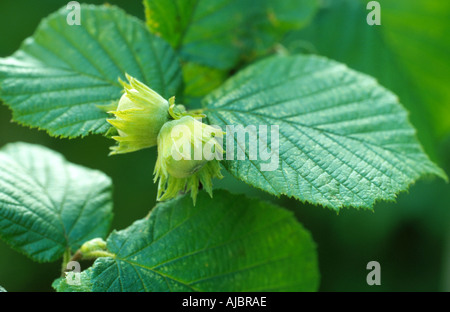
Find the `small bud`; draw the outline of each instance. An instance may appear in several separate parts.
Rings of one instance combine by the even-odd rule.
[[[157,144],[157,137],[161,128],[169,119],[169,102],[162,97],[156,92],[141,82],[127,74],[128,84],[119,79],[124,88],[124,92],[115,111],[110,111],[116,118],[107,120],[110,124],[116,128],[119,135],[111,137],[118,142],[118,145],[111,147],[111,154],[116,154],[132,152],[145,148],[151,147]]]
[[[91,240],[84,243],[77,252],[74,257],[77,256],[84,260],[95,259],[101,257],[108,257],[115,258],[115,254],[111,253],[107,250],[107,244],[103,239],[99,238],[96,238]]]
[[[84,243],[80,248],[80,252],[84,254],[87,254],[93,251],[104,250],[106,250],[107,246],[107,244],[103,239],[99,238],[94,238],[96,239],[93,239]]]
[[[191,196],[195,205],[199,184],[201,182],[205,190],[212,196],[212,181],[213,177],[222,178],[218,159],[222,159],[224,152],[219,140],[223,138],[223,132],[219,129],[213,127],[198,121],[193,116],[184,116],[179,119],[168,122],[162,127],[158,137],[158,157],[155,169],[155,183],[159,178],[158,191],[158,200],[166,200],[175,197],[180,192],[191,191]]]

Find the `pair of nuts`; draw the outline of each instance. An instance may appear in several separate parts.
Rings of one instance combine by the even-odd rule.
[[[222,147],[217,139],[222,138],[224,133],[219,129],[203,123],[187,112],[182,105],[175,105],[174,97],[168,100],[165,99],[153,90],[133,77],[126,75],[129,83],[120,81],[124,88],[124,93],[119,102],[116,111],[110,111],[116,118],[107,120],[117,131],[118,135],[111,137],[117,141],[118,145],[111,147],[111,155],[131,152],[158,145],[158,156],[154,172],[155,182],[159,180],[158,185],[158,200],[166,200],[177,196],[179,192],[191,191],[191,196],[195,205],[200,181],[208,193],[212,196],[212,178],[222,178],[218,159],[223,153]],[[205,147],[213,155],[204,155]]]

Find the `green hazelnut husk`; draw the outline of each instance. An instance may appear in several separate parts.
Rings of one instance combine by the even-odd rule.
[[[118,142],[118,145],[111,147],[111,155],[132,152],[157,145],[157,136],[164,123],[170,120],[169,107],[169,101],[165,99],[156,92],[138,80],[126,74],[126,77],[129,83],[119,80],[124,88],[124,93],[120,99],[116,110],[108,112],[115,116],[115,119],[106,119],[117,131],[118,135],[111,137]]]
[[[222,178],[219,161],[223,156],[224,151],[218,139],[222,139],[224,134],[221,130],[205,124],[191,116],[184,116],[179,119],[165,123],[158,136],[158,157],[155,169],[155,182],[159,180],[158,185],[158,200],[162,201],[175,197],[181,192],[185,192],[190,191],[194,204],[197,196],[200,183],[202,184],[204,189],[212,196],[212,178]],[[211,152],[207,156],[205,153],[205,148]]]

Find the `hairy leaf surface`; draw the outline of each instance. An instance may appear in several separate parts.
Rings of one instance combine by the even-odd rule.
[[[86,136],[90,133],[105,133],[110,127],[106,120],[108,114],[98,106],[111,105],[120,98],[122,88],[118,81],[119,76],[125,81],[125,72],[145,83],[166,98],[174,95],[181,83],[181,72],[176,54],[165,41],[151,34],[142,22],[113,6],[101,6],[83,5],[81,11],[81,25],[68,25],[67,20],[68,10],[63,8],[42,21],[34,35],[26,40],[15,54],[7,58],[0,59],[0,98],[13,110],[13,119],[22,124],[47,130],[51,135],[66,137]]]
[[[41,146],[23,143],[7,144],[0,152],[0,235],[10,246],[37,261],[52,261],[60,258],[67,249],[75,251],[86,241],[93,238],[106,236],[112,219],[112,184],[110,178],[98,171],[85,168],[68,162],[59,154]]]
[[[91,273],[92,291],[284,291],[317,291],[319,277],[316,250],[310,235],[295,219],[291,213],[277,206],[254,199],[249,199],[241,195],[233,195],[224,191],[215,191],[213,200],[204,192],[200,192],[195,208],[188,195],[156,206],[148,219],[139,220],[127,229],[112,233],[108,239],[108,250],[117,255],[113,258],[97,258]]]
[[[408,186],[423,175],[434,174],[445,178],[445,173],[431,162],[423,151],[407,118],[407,113],[394,94],[379,85],[373,78],[354,71],[339,63],[321,57],[299,56],[273,57],[250,66],[230,79],[221,87],[207,97],[204,102],[210,123],[221,126],[232,125],[255,126],[258,131],[258,125],[279,126],[279,163],[274,171],[264,171],[260,165],[269,162],[261,160],[261,153],[254,159],[249,159],[249,144],[235,143],[239,137],[228,130],[227,137],[227,151],[233,143],[235,155],[224,163],[227,170],[241,180],[275,195],[283,194],[316,204],[320,204],[337,210],[345,206],[371,208],[377,200],[393,200],[398,192],[406,190]],[[270,143],[260,140],[257,147],[265,149],[270,148]],[[237,155],[239,150],[245,154],[247,160],[238,160]]]

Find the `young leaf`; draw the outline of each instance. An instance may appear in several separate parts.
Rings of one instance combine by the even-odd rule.
[[[157,205],[151,213],[149,218],[137,221],[127,229],[112,233],[108,239],[108,250],[117,255],[113,258],[98,258],[92,269],[90,282],[93,284],[92,291],[293,291],[317,291],[319,277],[316,250],[310,235],[295,219],[291,213],[272,204],[222,191],[216,191],[212,200],[205,192],[200,192],[195,208],[189,196],[185,196]]]
[[[40,146],[23,143],[7,144],[0,152],[0,236],[11,246],[36,261],[52,261],[60,258],[66,249],[76,250],[87,240],[97,237],[106,237],[112,218],[112,186],[110,178],[98,171],[85,168],[68,162],[59,154]]]
[[[119,76],[124,80],[126,72],[145,83],[166,98],[174,95],[181,82],[181,72],[176,55],[169,45],[161,39],[150,34],[143,23],[119,9],[111,6],[103,6],[81,5],[81,25],[69,25],[66,19],[69,12],[65,7],[42,21],[34,35],[23,43],[22,48],[12,56],[0,60],[0,97],[13,110],[13,119],[22,124],[47,130],[51,135],[66,137],[86,136],[90,133],[104,133],[110,128],[106,121],[107,113],[97,106],[108,105],[120,98],[122,89],[118,81]]]
[[[182,56],[185,60],[212,67],[225,70],[233,67],[243,55],[249,56],[256,52],[265,50],[275,43],[287,30],[300,28],[310,20],[315,12],[317,4],[317,0],[260,0],[256,3],[252,0],[223,0],[219,1],[201,0],[143,0],[146,7],[147,24],[152,31],[168,41],[175,49],[180,50]]]
[[[261,165],[268,162],[261,160],[261,153],[256,160],[249,160],[249,148],[239,143],[232,158],[224,163],[228,171],[245,182],[275,195],[283,194],[316,204],[320,204],[337,210],[345,206],[371,208],[376,200],[393,200],[398,192],[406,190],[408,186],[423,175],[434,174],[445,178],[445,173],[429,160],[415,137],[415,131],[407,120],[407,111],[399,104],[396,96],[382,87],[372,78],[349,69],[344,65],[318,56],[273,57],[250,66],[229,80],[220,88],[207,97],[204,102],[210,123],[222,126],[229,125],[257,126],[262,125],[279,126],[279,161],[272,171],[263,171]],[[228,130],[227,137],[227,147],[238,139]],[[247,160],[237,160],[236,154],[238,150],[244,151]],[[259,141],[259,148],[266,149],[271,144]]]

